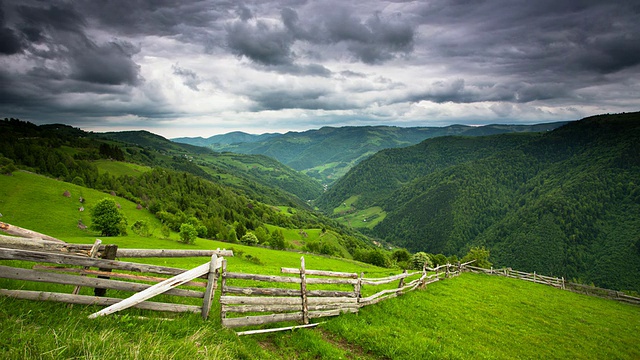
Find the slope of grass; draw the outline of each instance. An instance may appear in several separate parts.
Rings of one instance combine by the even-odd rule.
[[[150,167],[136,164],[123,162],[119,161],[105,160],[98,160],[93,162],[101,173],[108,173],[116,177],[124,175],[134,176],[134,177],[151,170]]]

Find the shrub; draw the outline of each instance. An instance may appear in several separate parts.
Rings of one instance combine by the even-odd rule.
[[[180,227],[180,233],[179,231],[180,241],[186,244],[193,244],[198,234],[196,228],[192,225],[187,223],[183,223]]]
[[[149,226],[147,222],[144,220],[138,220],[131,226],[131,230],[136,234],[143,237],[147,237],[150,236]]]
[[[252,246],[258,244],[258,239],[255,234],[251,233],[252,232],[247,232],[246,234],[241,237],[240,242],[246,245]]]
[[[418,252],[411,257],[411,263],[414,269],[418,270],[422,270],[425,265],[432,268],[433,264],[429,256],[424,252]]]

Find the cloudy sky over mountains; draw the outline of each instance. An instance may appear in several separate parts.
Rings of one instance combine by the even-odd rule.
[[[13,117],[40,123],[60,122],[95,131],[143,129],[168,137],[212,135],[236,130],[257,133],[349,125],[441,126],[450,124],[529,123],[576,119],[593,114],[640,110],[640,3],[636,1],[495,0],[485,1],[272,0],[258,1],[79,0],[71,1],[0,0],[0,117]]]

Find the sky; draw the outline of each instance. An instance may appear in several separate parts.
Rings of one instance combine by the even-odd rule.
[[[209,136],[235,131],[254,133],[300,131],[330,126],[392,125],[397,126],[444,126],[452,124],[480,125],[494,123],[527,124],[578,119],[595,114],[639,111],[640,103],[640,1],[540,0],[433,0],[414,1],[350,0],[262,0],[258,1],[80,0],[0,0],[0,118],[12,117],[37,123],[62,123],[90,131],[147,130],[166,137]]]

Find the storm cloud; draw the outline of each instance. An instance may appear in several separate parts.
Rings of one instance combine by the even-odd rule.
[[[192,0],[176,2],[165,0],[62,1],[4,0],[0,6],[0,117],[17,117],[38,123],[63,122],[89,130],[148,129],[170,137],[221,133],[234,130],[253,132],[301,130],[329,125],[385,124],[407,126],[461,123],[478,124],[494,122],[527,123],[573,119],[604,112],[637,111],[640,106],[640,57],[640,5],[635,1],[550,1],[498,0],[485,2],[440,0],[416,1],[332,1],[312,2],[293,0],[242,1]]]

